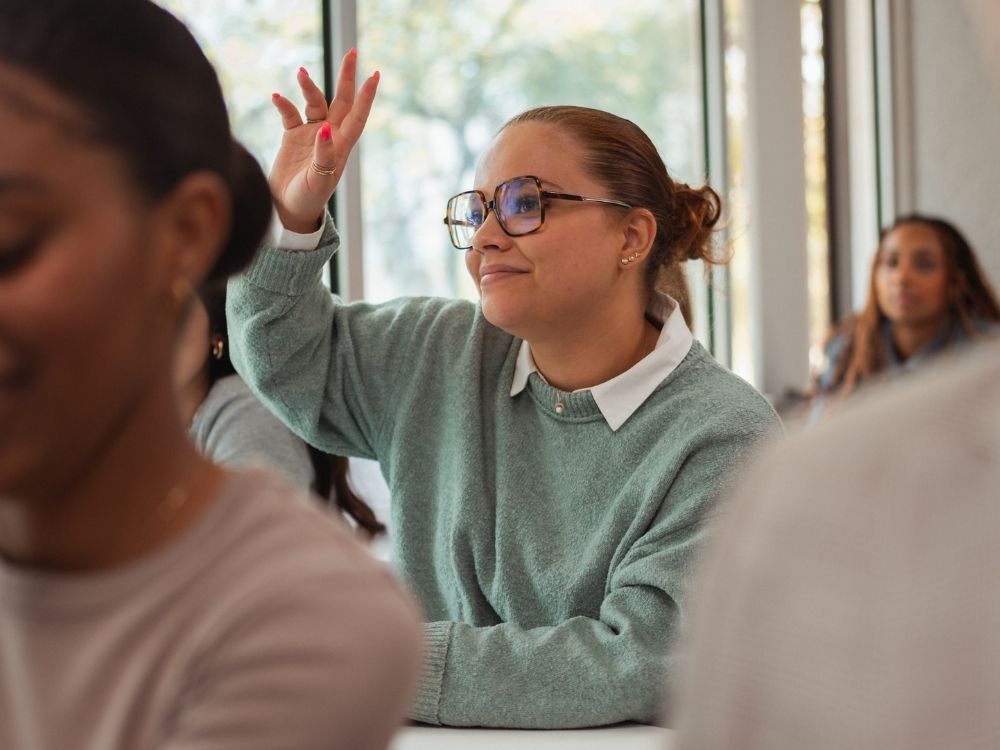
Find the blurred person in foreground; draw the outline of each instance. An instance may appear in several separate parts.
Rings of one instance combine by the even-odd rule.
[[[419,664],[417,608],[339,522],[323,516],[300,492],[266,471],[229,471],[210,463],[189,443],[172,376],[176,341],[196,287],[238,271],[253,256],[272,212],[267,181],[252,157],[233,139],[217,77],[186,27],[147,0],[4,0],[0,5],[0,414],[0,747],[21,750],[212,750],[384,749],[403,711]]]
[[[1000,465],[1000,343],[987,342],[952,359],[935,363],[889,392],[864,393],[847,408],[815,428],[766,451],[729,503],[728,517],[710,548],[697,584],[698,603],[683,647],[685,666],[670,718],[678,733],[674,750],[940,750],[985,750],[1000,747]]]

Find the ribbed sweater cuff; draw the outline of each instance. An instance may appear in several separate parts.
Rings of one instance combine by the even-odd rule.
[[[251,284],[274,293],[295,296],[301,294],[313,285],[324,267],[339,247],[339,236],[329,216],[326,222],[326,228],[316,249],[311,251],[291,251],[269,246],[265,246],[261,249],[244,275]]]
[[[440,724],[439,710],[443,678],[453,622],[448,621],[424,622],[424,651],[423,664],[414,700],[408,715],[410,719],[429,724]]]

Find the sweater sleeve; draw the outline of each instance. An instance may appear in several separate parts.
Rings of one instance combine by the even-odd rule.
[[[606,725],[626,721],[655,722],[662,707],[665,682],[674,672],[671,648],[686,612],[685,589],[695,554],[712,524],[707,523],[722,485],[725,466],[732,466],[757,438],[745,436],[708,445],[690,455],[672,483],[654,521],[612,567],[597,618],[578,616],[551,626],[525,628],[509,622],[478,628],[459,622],[431,622],[424,625],[424,663],[415,703],[410,708],[410,718],[424,722],[458,726],[495,726],[533,728],[563,728]]]
[[[321,272],[339,246],[339,237],[329,217],[318,248],[313,251],[289,251],[265,246],[245,274],[230,281],[227,294],[227,315],[232,363],[254,393],[297,434],[321,449],[334,454],[376,458],[375,444],[393,405],[395,382],[420,343],[414,312],[432,307],[402,300],[395,305],[345,304],[322,284]]]

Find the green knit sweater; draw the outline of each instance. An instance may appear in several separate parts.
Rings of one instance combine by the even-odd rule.
[[[520,341],[487,322],[478,306],[466,301],[420,298],[381,304],[343,304],[322,286],[319,274],[339,243],[330,223],[315,252],[262,251],[246,274],[230,283],[228,309],[232,358],[239,371],[270,407],[307,440],[331,453],[378,458],[390,487],[397,567],[422,602],[426,617],[424,675],[410,715],[417,720],[448,725],[553,728],[654,721],[672,665],[669,650],[686,612],[685,585],[711,509],[726,475],[779,420],[767,402],[747,384],[717,364],[699,343],[618,431],[611,431],[588,390],[561,396],[565,407],[556,413],[557,392],[534,373],[524,391],[513,397],[509,393]]]

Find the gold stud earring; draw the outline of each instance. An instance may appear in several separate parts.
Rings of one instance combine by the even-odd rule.
[[[636,252],[631,255],[621,259],[621,264],[627,266],[631,262],[635,261],[640,257],[640,253]]]

